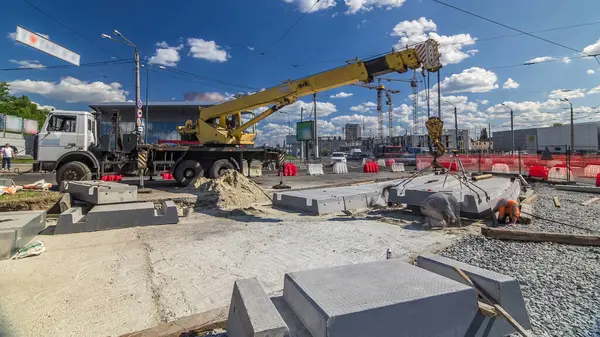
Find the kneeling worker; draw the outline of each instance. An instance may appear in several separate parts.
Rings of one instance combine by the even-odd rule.
[[[508,200],[501,198],[498,202],[493,210],[494,219],[495,225],[499,221],[504,224],[509,220],[511,225],[515,225],[520,215],[520,212],[518,202],[514,200]],[[496,219],[496,212],[498,212],[498,216]]]

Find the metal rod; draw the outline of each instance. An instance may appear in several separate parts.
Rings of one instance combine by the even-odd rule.
[[[441,70],[438,70],[437,73],[437,82],[438,100],[438,116],[440,119],[440,120],[442,119],[441,104],[441,86],[440,74]]]

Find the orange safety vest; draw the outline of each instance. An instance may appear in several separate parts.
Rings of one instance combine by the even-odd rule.
[[[502,206],[498,209],[499,215],[499,219],[503,219],[507,214],[511,219],[516,218],[518,219],[520,217],[520,213],[519,209],[518,204],[515,200],[508,200],[507,205],[506,207]]]

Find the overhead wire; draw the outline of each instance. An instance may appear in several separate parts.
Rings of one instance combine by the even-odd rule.
[[[13,71],[36,70],[59,69],[69,68],[88,67],[96,66],[113,65],[132,63],[134,62],[133,60],[122,59],[118,60],[100,61],[97,62],[83,63],[78,66],[69,64],[65,65],[44,66],[40,67],[28,67],[8,68],[4,68],[0,69],[0,71]]]
[[[97,47],[107,53],[114,57],[119,57],[97,43],[81,34],[77,30],[73,29],[47,12],[43,10],[39,7],[28,0],[21,0],[36,10],[52,20],[76,35]]]
[[[269,49],[269,50],[276,46],[279,42],[285,38],[293,28],[307,16],[320,1],[321,0],[316,0],[307,12],[306,12],[295,22],[273,43]]]

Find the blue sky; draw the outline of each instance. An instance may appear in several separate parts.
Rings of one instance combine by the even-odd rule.
[[[567,120],[561,97],[570,98],[576,110],[577,121],[598,120],[600,67],[593,58],[580,58],[581,53],[524,35],[490,39],[516,33],[508,29],[427,0],[321,0],[290,33],[274,45],[286,30],[313,4],[315,0],[209,1],[119,1],[27,0],[77,32],[71,31],[38,11],[22,0],[15,0],[5,3],[0,18],[0,68],[60,65],[64,62],[13,41],[10,34],[18,24],[40,33],[80,54],[82,64],[132,57],[132,48],[101,38],[100,34],[119,30],[139,47],[143,62],[151,65],[149,87],[150,101],[182,101],[186,98],[222,100],[235,93],[254,91],[279,84],[282,80],[298,78],[344,64],[344,60],[382,53],[397,45],[418,42],[430,36],[440,41],[445,65],[441,72],[443,100],[459,106],[459,128],[479,129],[489,122],[495,130],[506,128],[509,120],[506,108],[498,105],[503,102],[515,110],[515,124],[519,127],[548,124]],[[10,82],[16,94],[27,94],[37,103],[67,110],[83,110],[92,101],[117,101],[134,99],[134,76],[131,63],[93,67],[0,71],[0,80]],[[563,1],[545,0],[466,1],[446,0],[452,4],[528,32],[596,22],[600,20],[600,2],[592,0]],[[320,130],[323,135],[340,135],[345,122],[366,122],[366,134],[376,133],[375,91],[356,87],[347,87],[319,94]],[[600,53],[600,23],[536,33],[539,36],[589,54]],[[394,133],[403,133],[405,128],[411,129],[410,88],[408,84],[395,82],[387,86],[403,91],[394,96]],[[278,143],[287,132],[287,114],[275,114],[261,123],[261,142]],[[287,108],[293,122],[299,119],[300,106],[309,105],[310,98],[304,98],[305,103],[299,102]],[[444,103],[442,110],[448,127],[453,127],[450,104]],[[527,66],[497,68],[550,58],[556,61]],[[212,80],[175,73],[183,70]],[[330,97],[341,92],[353,95],[343,98]],[[146,74],[142,72],[142,95],[145,90]],[[419,128],[427,112],[420,110]],[[408,79],[411,73],[393,76]]]

